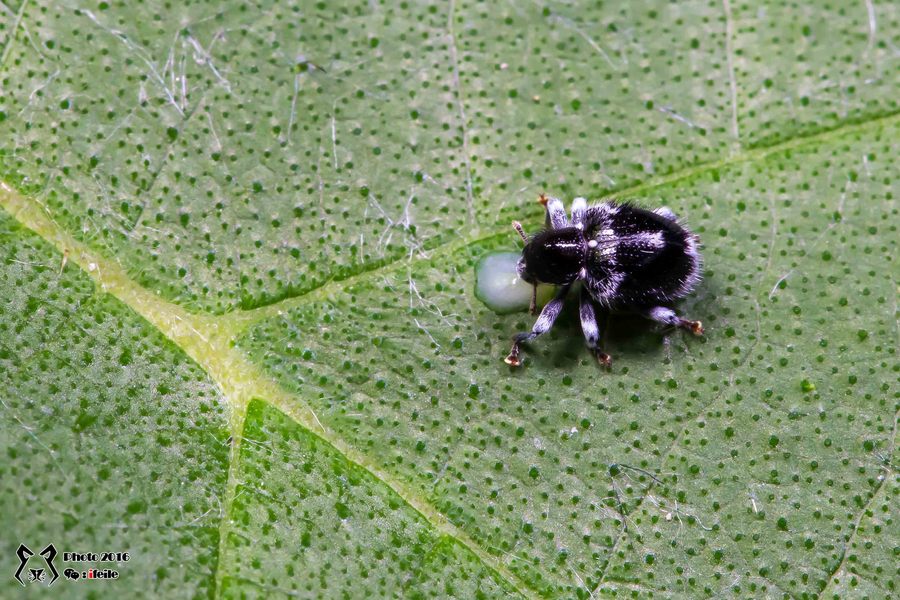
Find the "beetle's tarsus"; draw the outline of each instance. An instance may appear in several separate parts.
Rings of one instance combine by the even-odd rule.
[[[601,351],[595,351],[594,353],[597,360],[599,364],[603,367],[607,368],[611,368],[612,364],[612,360],[611,356]]]
[[[695,335],[700,336],[704,334],[704,328],[702,322],[698,320],[679,319],[678,325],[683,328],[689,331]]]
[[[504,360],[505,363],[511,366],[516,367],[520,367],[521,363],[519,356],[519,349],[518,344],[514,344],[514,345],[509,354]]]

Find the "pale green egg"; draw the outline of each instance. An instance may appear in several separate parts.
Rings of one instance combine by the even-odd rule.
[[[532,291],[532,285],[522,280],[517,274],[516,265],[521,255],[518,253],[505,252],[490,254],[482,258],[476,266],[476,282],[475,289],[476,297],[492,310],[500,314],[522,311],[528,309],[530,303]],[[554,286],[542,284],[538,286],[538,306],[542,306],[553,296]]]

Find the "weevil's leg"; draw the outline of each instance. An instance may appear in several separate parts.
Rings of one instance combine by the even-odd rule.
[[[643,311],[642,315],[654,321],[665,325],[678,327],[687,330],[696,335],[702,335],[704,330],[701,321],[688,320],[680,317],[671,309],[666,307],[659,306]]]
[[[529,314],[533,315],[537,314],[537,284],[533,284],[532,288],[532,292],[529,309]]]
[[[587,206],[587,202],[585,198],[581,197],[578,197],[573,200],[571,207],[571,221],[572,225],[581,229],[583,228],[583,222]]]
[[[582,330],[588,347],[600,364],[607,367],[611,366],[611,357],[607,354],[601,351],[599,347],[601,335],[601,331],[597,319],[596,309],[587,288],[582,287],[580,299],[580,307],[579,312]]]
[[[521,343],[527,342],[547,332],[552,326],[562,310],[565,300],[566,295],[570,287],[568,285],[561,288],[553,299],[544,306],[531,331],[516,334],[513,339],[513,345],[509,355],[505,358],[505,362],[512,366],[519,366],[521,363],[519,357]]]
[[[664,206],[653,210],[653,212],[663,217],[673,221],[677,221],[677,217],[675,214],[670,208]]]
[[[541,194],[539,202],[545,206],[546,210],[546,222],[547,226],[553,229],[563,228],[568,226],[568,221],[562,201],[557,198],[551,197]]]

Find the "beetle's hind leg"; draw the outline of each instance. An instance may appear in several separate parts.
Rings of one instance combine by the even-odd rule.
[[[524,332],[516,334],[513,339],[513,345],[509,355],[505,358],[505,362],[512,366],[520,366],[521,362],[519,357],[521,344],[529,341],[545,333],[550,330],[561,311],[565,302],[565,298],[570,286],[561,287],[553,299],[545,305],[530,332]]]
[[[704,331],[702,322],[698,320],[690,320],[679,317],[671,308],[658,306],[642,311],[642,314],[649,319],[664,325],[678,327],[686,330],[696,335],[702,335]]]
[[[579,313],[582,330],[588,347],[600,364],[606,367],[611,367],[611,357],[607,354],[601,351],[599,347],[600,343],[601,333],[597,318],[597,312],[592,299],[586,288],[582,286],[580,301]],[[603,314],[604,324],[608,319],[608,313]]]
[[[553,229],[558,229],[568,227],[568,220],[563,203],[557,198],[548,196],[541,194],[539,198],[539,202],[546,207],[546,222],[547,226]]]

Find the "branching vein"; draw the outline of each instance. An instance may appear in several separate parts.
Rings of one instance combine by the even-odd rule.
[[[96,281],[100,289],[116,297],[150,322],[203,368],[220,389],[229,406],[232,431],[238,439],[242,431],[246,406],[250,398],[261,398],[288,415],[301,426],[320,437],[348,460],[364,468],[416,510],[438,531],[458,541],[522,595],[532,597],[537,594],[508,569],[505,562],[479,544],[442,514],[415,490],[408,487],[378,463],[343,440],[338,433],[322,425],[302,399],[284,389],[234,347],[234,339],[253,323],[289,308],[346,286],[348,281],[332,281],[305,294],[258,310],[219,316],[193,314],[137,284],[120,264],[76,239],[55,222],[51,214],[35,200],[23,196],[0,182],[0,206],[12,214],[17,220],[52,244]],[[898,121],[898,113],[854,125],[845,125],[833,130],[767,147],[738,153],[726,159],[687,169],[619,191],[622,196],[635,195],[650,189],[746,161],[761,161],[770,155],[809,144],[818,143],[849,133],[878,128]],[[227,493],[224,503],[222,528],[226,526],[236,484],[236,448],[232,456]],[[477,236],[456,239],[441,246],[441,252],[451,252],[477,241]],[[371,277],[389,267],[391,263],[381,263],[350,278]],[[866,510],[861,512],[847,545],[851,544]],[[846,550],[833,573],[839,573],[844,565]],[[883,487],[882,481],[866,508],[872,504]],[[669,450],[678,443],[684,430],[683,426]],[[756,346],[751,346],[738,370]],[[460,114],[463,119],[461,95],[458,95]],[[699,408],[697,415],[707,409],[706,405]],[[602,582],[609,570],[608,566],[601,577]],[[724,390],[710,404],[724,396]],[[222,577],[221,570],[217,575],[217,583]],[[471,180],[469,176],[469,190],[471,202]],[[225,547],[220,545],[220,559]]]

